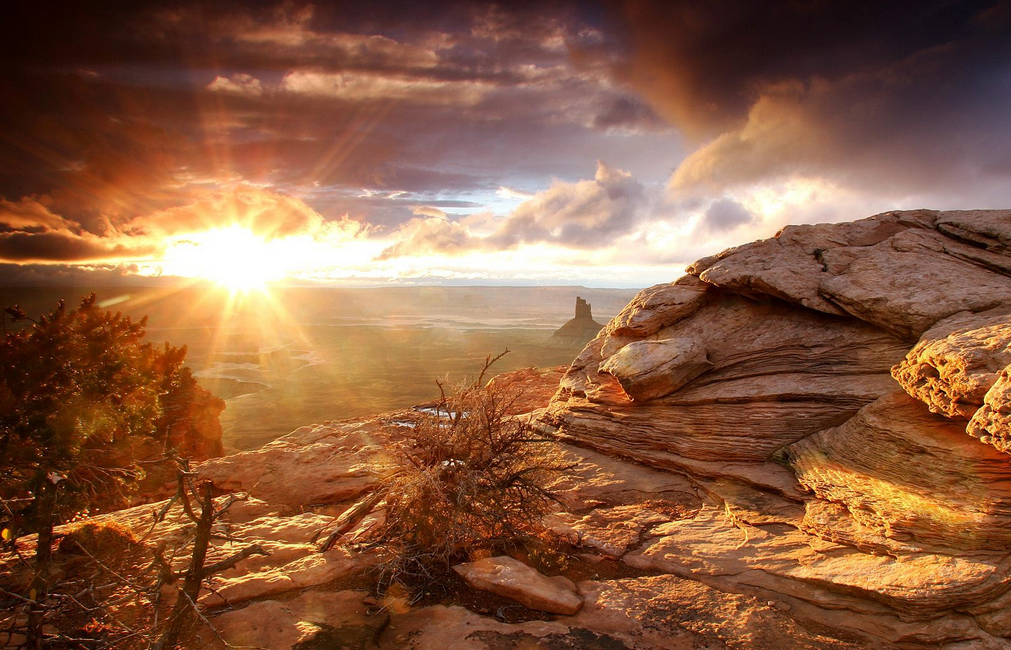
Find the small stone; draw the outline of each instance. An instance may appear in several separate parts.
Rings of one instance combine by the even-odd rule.
[[[452,567],[468,584],[477,589],[485,590],[516,601],[528,608],[558,614],[573,615],[582,607],[583,599],[578,595],[574,582],[562,576],[547,577],[519,561],[507,556],[499,556],[480,560]]]

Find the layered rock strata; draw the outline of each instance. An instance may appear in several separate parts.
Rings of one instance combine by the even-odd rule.
[[[787,227],[773,238],[734,248],[691,265],[682,279],[642,291],[576,358],[541,420],[544,430],[573,443],[684,475],[706,496],[699,515],[654,527],[649,539],[623,559],[627,564],[697,579],[717,588],[790,602],[794,616],[857,635],[867,647],[1003,648],[1011,646],[1011,617],[1005,613],[1011,582],[1011,336],[1011,211],[917,211],[888,213],[849,223]]]

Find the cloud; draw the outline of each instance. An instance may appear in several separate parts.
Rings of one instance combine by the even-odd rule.
[[[587,248],[606,243],[616,235],[632,230],[648,209],[652,198],[643,185],[632,179],[631,174],[599,161],[594,179],[574,183],[556,182],[546,190],[521,203],[509,216],[491,239],[495,246],[501,248],[515,246],[520,243],[551,242],[577,248]]]
[[[534,196],[532,193],[526,192],[509,187],[501,186],[496,191],[496,195],[505,199],[529,199]]]
[[[759,219],[740,203],[732,199],[722,198],[712,203],[704,213],[703,224],[707,230],[718,233],[728,231],[743,225],[754,223]]]
[[[11,262],[86,262],[144,258],[154,254],[160,249],[152,244],[129,243],[109,241],[90,234],[80,235],[58,232],[31,233],[27,232],[0,232],[0,261]]]
[[[7,99],[0,120],[0,198],[44,197],[49,210],[84,230],[102,236],[141,224],[153,214],[192,220],[186,205],[237,184],[258,185],[301,197],[327,219],[350,212],[356,219],[394,230],[411,219],[413,206],[466,205],[488,207],[498,187],[542,187],[545,178],[579,179],[588,159],[651,150],[634,132],[649,108],[610,81],[602,69],[577,69],[572,62],[574,48],[612,46],[604,35],[589,26],[574,4],[489,6],[460,2],[452,12],[414,4],[342,3],[341,8],[297,3],[224,3],[206,7],[174,1],[92,11],[71,8],[60,23],[39,30],[39,37],[10,45],[14,55],[0,72],[0,88]],[[44,12],[25,5],[24,25],[40,27],[48,22]]]
[[[253,97],[258,97],[264,94],[264,88],[262,82],[258,79],[247,73],[237,73],[230,78],[220,75],[216,77],[211,83],[207,85],[207,89],[211,91],[228,93]]]
[[[55,214],[47,207],[34,198],[27,197],[16,202],[0,199],[0,232],[20,231],[35,232],[42,232],[64,230],[70,230],[74,227],[63,218]]]
[[[607,97],[593,119],[593,126],[598,129],[609,130],[622,130],[635,131],[640,129],[655,130],[668,127],[667,123],[646,103],[635,96],[626,96]]]
[[[165,237],[213,229],[241,226],[267,239],[314,232],[323,227],[324,219],[320,214],[299,198],[285,195],[273,190],[247,185],[238,185],[232,188],[202,192],[198,198],[190,203],[156,212],[136,218],[124,226],[124,231],[135,236]]]
[[[431,217],[438,219],[446,219],[447,215],[444,211],[432,206],[419,206],[412,211],[414,215]]]
[[[483,244],[481,240],[472,236],[464,225],[446,218],[437,216],[412,219],[398,230],[396,242],[383,250],[377,257],[377,261],[384,261],[402,257],[437,255],[455,255],[481,248]]]
[[[584,249],[610,245],[616,237],[632,232],[650,212],[658,195],[633,179],[630,173],[609,166],[599,160],[594,179],[575,182],[556,181],[549,188],[526,199],[495,226],[491,234],[474,234],[466,224],[437,215],[422,219],[413,219],[396,233],[398,241],[383,251],[380,259],[391,259],[395,257],[438,254],[453,255],[476,250],[512,250],[522,245],[539,244],[552,244],[569,248]]]
[[[1011,102],[1011,19],[998,2],[853,3],[699,2],[654,2],[642,0],[626,4],[631,58],[615,68],[663,115],[702,145],[678,166],[669,185],[677,194],[713,197],[728,189],[796,176],[818,176],[897,199],[942,188],[972,196],[969,186],[1011,179],[1011,163],[1004,146],[1011,123],[1002,107]]]
[[[213,191],[206,190],[189,203],[139,216],[100,235],[85,230],[73,221],[55,214],[40,202],[30,199],[14,202],[0,200],[0,261],[28,263],[104,263],[127,260],[157,265],[169,247],[205,232],[239,227],[247,229],[267,241],[298,237],[327,245],[338,245],[368,236],[371,226],[346,218],[328,220],[298,197],[288,196],[272,190],[241,184],[230,188]]]
[[[85,231],[77,224],[53,213],[47,206],[34,198],[26,198],[16,202],[0,199],[0,262],[85,262],[130,259],[153,255],[160,249],[145,239],[129,240],[118,235],[104,237]]]
[[[139,268],[136,264],[123,263],[101,264],[78,264],[72,265],[62,264],[0,263],[0,275],[6,286],[65,286],[82,285],[90,287],[131,284],[148,286],[159,279],[138,275]],[[175,281],[167,278],[166,283]]]
[[[387,74],[375,74],[351,72],[331,73],[304,70],[287,73],[279,87],[284,92],[313,96],[337,98],[348,101],[408,100],[423,104],[473,106],[482,100],[494,87],[486,83],[472,80],[451,81],[411,76],[398,77]]]
[[[501,264],[513,274],[560,264],[574,274],[576,261],[641,268],[674,263],[755,236],[767,236],[785,222],[848,218],[898,206],[995,207],[1011,200],[1008,103],[1011,98],[1011,14],[1007,2],[927,0],[911,3],[636,0],[595,5],[571,1],[510,4],[374,2],[319,3],[285,2],[196,4],[172,0],[119,7],[70,7],[55,24],[43,6],[18,6],[18,33],[4,43],[5,65],[0,70],[0,229],[8,253],[47,260],[158,258],[147,247],[240,222],[268,238],[367,239],[358,254],[377,266],[356,268],[355,273],[379,274],[413,264],[419,277],[443,255],[456,273],[468,273],[464,265]],[[587,179],[587,164],[596,159],[612,161]]]

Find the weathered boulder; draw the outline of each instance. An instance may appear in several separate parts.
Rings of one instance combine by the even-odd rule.
[[[713,364],[708,360],[706,348],[691,339],[664,339],[633,342],[623,347],[601,364],[599,371],[614,376],[630,399],[643,401],[665,396],[675,391],[704,372],[713,368]]]
[[[517,560],[507,556],[485,558],[454,566],[453,570],[457,573],[469,584],[475,588],[488,591],[516,601],[531,609],[566,615],[575,614],[582,605],[582,599],[579,595],[573,582],[563,576],[548,577]]]
[[[922,335],[918,343],[892,371],[893,376],[907,393],[928,405],[931,411],[951,418],[970,419],[983,404],[985,395],[997,380],[997,374],[1011,362],[1011,310],[1003,307],[977,314],[970,312],[961,312],[939,322]]]

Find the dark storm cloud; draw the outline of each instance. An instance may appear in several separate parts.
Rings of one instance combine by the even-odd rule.
[[[996,0],[893,2],[870,2],[862,0],[780,2],[773,0],[742,2],[735,0],[630,0],[625,4],[634,59],[627,73],[647,96],[652,98],[683,127],[713,133],[738,124],[765,87],[779,83],[813,78],[838,79],[857,72],[883,69],[932,48],[969,39],[977,40],[977,53],[987,55],[975,62],[986,67],[1002,65],[1001,54],[1007,46],[1006,24],[999,22]]]
[[[62,262],[78,262],[136,258],[154,253],[157,249],[151,246],[138,246],[110,243],[98,238],[55,232],[34,233],[28,232],[9,232],[0,234],[0,261],[21,262],[55,261]]]
[[[137,274],[141,269],[136,265],[123,263],[89,264],[58,264],[6,263],[0,262],[0,277],[5,287],[28,286],[80,286],[97,287],[129,285],[144,286],[163,283],[162,279]],[[167,285],[173,280],[165,277],[164,281]]]
[[[620,69],[623,76],[683,131],[707,143],[683,163],[671,181],[674,190],[715,193],[726,187],[789,175],[821,175],[864,190],[899,194],[944,188],[949,190],[1011,176],[1011,166],[1005,146],[1011,127],[1007,105],[1011,98],[1011,5],[1004,1],[844,2],[654,2],[631,0],[625,5],[631,56]]]
[[[394,228],[413,217],[410,207],[455,199],[466,205],[475,193],[489,194],[525,175],[576,177],[586,158],[565,153],[584,147],[587,133],[658,128],[652,110],[599,75],[575,73],[569,62],[574,47],[609,47],[606,35],[586,25],[579,3],[394,3],[348,2],[339,6],[294,2],[140,2],[118,7],[71,5],[57,16],[41,5],[21,4],[8,13],[14,34],[0,44],[0,89],[9,100],[0,114],[0,197],[8,200],[37,199],[80,231],[111,238],[153,215],[190,214],[204,194],[251,182],[302,197],[325,218],[351,217]]]
[[[119,237],[103,237],[82,229],[77,222],[67,220],[53,213],[47,205],[30,199],[13,202],[0,199],[0,262],[84,262],[133,258],[152,254],[159,249],[148,242],[129,241]]]
[[[88,81],[75,74],[35,74],[9,73],[0,75],[0,93],[5,99],[0,115],[0,195],[10,200],[43,195],[50,211],[75,221],[84,230],[100,235],[109,231],[110,220],[128,219],[139,212],[171,204],[174,199],[178,168],[190,145],[176,134],[149,119],[164,110],[153,104],[150,96],[104,83]]]
[[[638,98],[633,96],[619,96],[608,99],[594,118],[593,123],[596,128],[607,129],[619,128],[644,129],[664,128],[666,124],[649,105]]]

